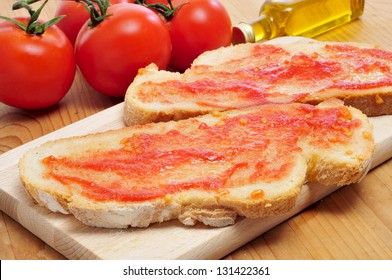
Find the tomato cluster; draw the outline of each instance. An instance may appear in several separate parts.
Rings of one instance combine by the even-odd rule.
[[[56,13],[56,21],[47,26],[44,32],[37,34],[29,34],[18,25],[16,21],[24,23],[33,21],[27,18],[0,21],[0,102],[26,109],[38,109],[50,106],[61,100],[69,90],[72,84],[77,66],[85,79],[95,90],[111,97],[123,97],[129,85],[133,80],[139,69],[154,63],[161,69],[183,72],[189,67],[194,59],[203,52],[231,44],[231,23],[229,15],[219,0],[80,0],[62,0],[58,5]],[[41,0],[24,0],[16,2],[23,7]],[[37,18],[46,1],[37,12],[28,8],[31,18]]]
[[[144,1],[124,0],[105,0],[111,3],[106,11],[100,10],[98,16],[108,15],[95,24],[85,20],[89,17],[87,10],[82,13],[82,4],[72,1],[61,1],[57,11],[57,15],[66,15],[65,19],[58,24],[64,31],[75,46],[75,53],[78,66],[87,82],[98,91],[111,97],[123,97],[128,87],[140,68],[144,67],[151,63],[155,63],[159,69],[169,69],[182,72],[186,70],[197,56],[206,51],[229,45],[231,41],[231,23],[229,15],[221,3],[217,0],[148,0]],[[92,1],[98,3],[104,1]]]

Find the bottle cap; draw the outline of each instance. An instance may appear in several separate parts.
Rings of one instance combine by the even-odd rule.
[[[233,45],[244,43],[254,43],[255,41],[255,36],[254,31],[251,25],[242,22],[232,28],[232,41]]]

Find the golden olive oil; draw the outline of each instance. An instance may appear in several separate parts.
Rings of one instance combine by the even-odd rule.
[[[260,15],[256,20],[250,23],[240,23],[233,28],[233,43],[254,42],[271,39],[276,37],[288,35],[293,36],[313,37],[353,20],[362,15],[364,10],[365,0],[266,0],[261,8]]]

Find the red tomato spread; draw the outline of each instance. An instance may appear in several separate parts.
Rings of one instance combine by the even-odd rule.
[[[119,141],[119,147],[114,149],[93,149],[87,147],[84,155],[62,157],[50,156],[42,160],[45,170],[45,176],[56,180],[76,192],[96,201],[146,201],[191,189],[201,189],[211,191],[219,196],[227,194],[231,188],[251,184],[259,181],[268,182],[278,181],[291,172],[298,154],[302,152],[301,145],[325,148],[335,145],[347,143],[351,138],[354,130],[360,125],[360,121],[352,119],[351,114],[346,107],[330,108],[323,109],[303,104],[280,105],[265,106],[260,112],[256,110],[230,118],[224,113],[215,113],[216,123],[212,124],[193,119],[186,120],[165,133],[151,134],[129,130],[130,134]],[[260,199],[265,194],[261,191],[251,193],[251,198]]]
[[[209,106],[219,108],[240,108],[271,103],[303,102],[315,99],[314,95],[327,90],[348,90],[359,89],[363,90],[386,86],[392,86],[392,52],[376,49],[368,49],[345,45],[326,45],[322,51],[309,54],[301,53],[290,53],[279,47],[265,44],[256,45],[252,53],[245,57],[228,61],[221,65],[208,66],[204,65],[196,65],[179,80],[170,80],[162,83],[146,82],[139,87],[138,98],[146,103],[159,102],[165,104],[197,103],[202,106]]]

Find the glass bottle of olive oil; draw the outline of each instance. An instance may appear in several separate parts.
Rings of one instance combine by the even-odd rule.
[[[233,44],[248,42],[254,42],[271,39],[277,37],[286,35],[293,36],[313,37],[341,25],[351,21],[362,15],[364,10],[365,0],[266,0],[261,8],[260,15],[256,20],[250,23],[241,23],[233,27]]]

